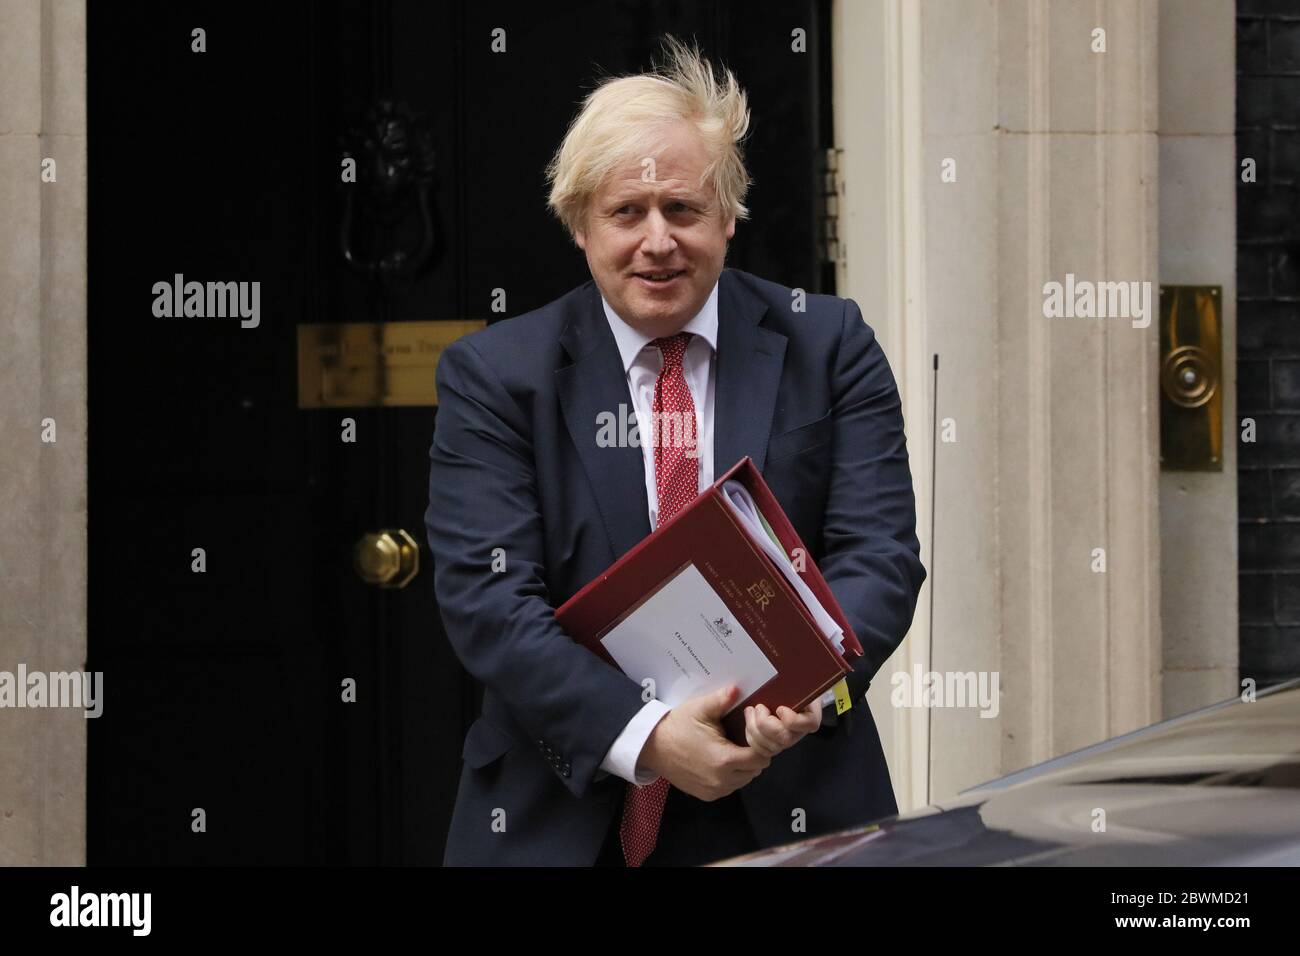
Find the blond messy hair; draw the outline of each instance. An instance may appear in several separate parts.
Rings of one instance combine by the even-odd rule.
[[[614,170],[639,157],[656,156],[660,148],[656,143],[663,127],[682,120],[690,124],[699,135],[710,158],[701,182],[710,183],[725,218],[748,219],[748,211],[743,203],[751,181],[743,161],[741,143],[748,130],[750,118],[746,95],[729,68],[717,75],[698,49],[669,36],[664,38],[664,63],[652,72],[608,79],[587,96],[545,172],[551,188],[547,204],[572,236],[584,227],[591,199],[604,179]]]

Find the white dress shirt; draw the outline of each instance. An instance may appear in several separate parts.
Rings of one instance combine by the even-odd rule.
[[[626,374],[632,403],[631,412],[639,423],[650,527],[656,528],[658,507],[653,446],[650,442],[654,389],[663,364],[662,352],[650,343],[653,338],[626,323],[602,296],[604,311],[616,341]],[[698,459],[698,491],[706,488],[713,483],[713,439],[715,363],[718,324],[717,283],[700,312],[679,331],[694,333],[683,357],[683,373],[695,407]],[[601,770],[640,785],[646,785],[658,779],[657,773],[636,770],[637,760],[653,729],[671,708],[653,697],[634,716],[615,740],[600,766]]]

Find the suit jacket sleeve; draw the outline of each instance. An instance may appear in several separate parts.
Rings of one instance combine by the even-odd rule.
[[[864,322],[859,306],[849,298],[845,303],[839,347],[832,374],[833,404],[832,468],[823,531],[823,552],[817,564],[864,648],[864,657],[854,661],[854,672],[847,678],[852,699],[859,701],[878,670],[903,639],[911,623],[919,590],[926,576],[915,528],[915,502],[906,446],[900,396],[891,369],[872,329]]]
[[[545,550],[529,419],[470,340],[462,338],[444,351],[437,369],[438,412],[431,449],[430,500],[425,522],[434,559],[435,591],[447,635],[464,667],[478,680],[505,700],[513,717],[539,748],[552,754],[551,767],[574,794],[582,797],[615,739],[642,707],[641,686],[572,640],[556,622],[544,575]],[[494,549],[500,548],[505,570],[493,571]]]

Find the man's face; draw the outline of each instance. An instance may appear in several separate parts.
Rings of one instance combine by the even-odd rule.
[[[711,186],[700,181],[710,157],[692,128],[681,123],[663,129],[663,151],[656,157],[633,161],[612,171],[593,196],[587,212],[585,228],[574,234],[578,245],[584,250],[594,280],[616,313],[632,326],[657,338],[678,332],[703,307],[722,270],[728,240],[735,234],[735,216],[724,216]]]

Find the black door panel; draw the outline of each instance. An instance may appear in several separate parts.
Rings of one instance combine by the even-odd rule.
[[[728,263],[812,291],[825,290],[814,242],[819,147],[828,139],[825,68],[815,49],[827,15],[824,3],[784,3],[779,25],[753,15],[750,4],[594,0],[561,4],[334,0],[168,3],[88,4],[90,383],[89,668],[105,672],[105,714],[89,725],[89,863],[429,864],[441,861],[464,745],[482,695],[453,656],[438,615],[423,533],[434,407],[301,409],[297,405],[297,327],[302,324],[505,318],[546,303],[588,278],[585,261],[545,208],[543,169],[594,77],[644,69],[664,31],[694,38],[738,72],[754,111],[752,222],[739,224]],[[410,188],[394,209],[366,208],[363,186],[340,182],[342,151],[363,141],[389,102],[430,148],[425,189]],[[183,281],[260,283],[258,325],[244,329],[237,318],[155,316],[153,287]],[[422,569],[405,589],[381,589],[360,580],[352,549],[367,532],[407,529],[421,546]],[[386,280],[369,267],[403,249],[416,260],[427,236],[430,252],[420,267]],[[813,53],[790,52],[791,28],[807,28]],[[506,29],[507,53],[491,52],[492,29]],[[192,51],[194,29],[205,30],[206,52]],[[344,418],[355,420],[355,442],[342,441]],[[506,311],[492,312],[495,290],[505,291]]]

